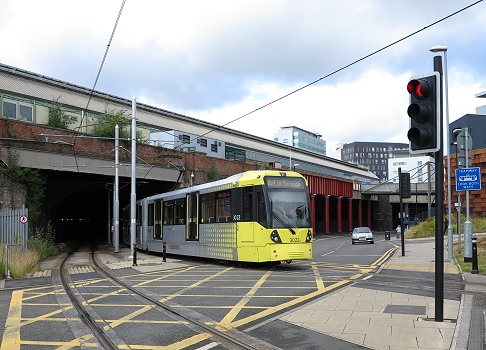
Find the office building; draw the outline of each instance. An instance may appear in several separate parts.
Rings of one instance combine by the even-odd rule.
[[[313,152],[322,155],[326,155],[326,141],[322,139],[320,134],[316,132],[310,132],[294,126],[289,126],[287,127],[281,127],[281,128],[274,137],[274,141],[301,149]]]
[[[338,145],[337,150],[341,160],[356,164],[366,168],[371,172],[378,176],[381,181],[386,181],[394,175],[388,173],[388,160],[396,150],[408,150],[409,145],[404,143],[372,142],[354,142],[352,143],[342,144]]]

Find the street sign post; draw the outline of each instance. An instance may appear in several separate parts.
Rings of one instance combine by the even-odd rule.
[[[481,190],[481,176],[479,167],[474,167],[472,168],[456,168],[456,187],[457,191]]]

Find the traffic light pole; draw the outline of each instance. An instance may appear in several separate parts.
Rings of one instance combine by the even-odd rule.
[[[435,154],[435,197],[436,209],[435,232],[435,322],[443,322],[444,285],[444,175],[443,152],[443,146],[441,141],[440,146],[438,150]],[[440,134],[439,139],[443,141],[443,111],[442,104],[443,98],[442,89],[440,89],[440,103],[438,104],[440,107],[439,120],[438,122],[440,126],[439,133]],[[434,71],[438,72],[441,78],[443,73],[442,66],[442,56],[434,56]]]

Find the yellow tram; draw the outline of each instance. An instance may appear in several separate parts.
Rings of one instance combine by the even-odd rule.
[[[222,260],[246,262],[273,262],[312,259],[312,233],[309,195],[306,181],[299,173],[271,170],[249,171],[231,176],[226,179],[156,195],[137,201],[136,239],[137,247],[148,251],[161,252],[165,243],[167,254],[194,256]],[[129,223],[130,206],[124,208],[125,223]],[[125,243],[129,236],[129,226],[124,226],[124,235]]]

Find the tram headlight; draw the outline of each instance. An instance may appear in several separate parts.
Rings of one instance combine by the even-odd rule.
[[[282,243],[281,238],[280,238],[278,233],[277,230],[276,230],[272,231],[272,232],[270,237],[273,242],[278,243]]]
[[[312,240],[312,232],[309,230],[308,230],[306,238],[306,242],[311,242]]]

